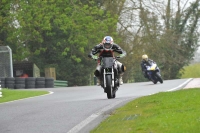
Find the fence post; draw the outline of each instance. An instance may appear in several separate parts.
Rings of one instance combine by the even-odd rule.
[[[1,89],[2,91],[1,84],[1,78],[0,80],[0,97],[2,97],[2,94]]]

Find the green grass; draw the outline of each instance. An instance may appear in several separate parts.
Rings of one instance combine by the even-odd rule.
[[[132,101],[128,103],[124,106],[116,110],[105,120],[97,127],[90,132],[93,133],[198,133],[200,130],[200,89],[196,88],[191,89],[185,89],[177,91],[171,92],[163,92],[149,96],[142,97]]]
[[[40,91],[24,90],[8,89],[3,89],[1,90],[3,97],[0,98],[0,103],[7,102],[15,100],[17,100],[25,98],[37,96],[42,95],[50,93],[46,91]]]
[[[184,72],[184,74],[180,77],[183,78],[200,78],[200,64],[192,64],[183,68],[185,69]]]

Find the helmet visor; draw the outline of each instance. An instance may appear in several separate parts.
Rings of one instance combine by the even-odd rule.
[[[110,49],[111,48],[111,44],[109,43],[104,43],[104,47],[107,49]]]
[[[144,58],[145,61],[148,61],[148,58]]]

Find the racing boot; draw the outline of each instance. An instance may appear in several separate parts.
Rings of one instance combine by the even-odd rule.
[[[101,81],[98,77],[97,80],[97,84],[95,85],[100,86],[101,85]]]
[[[121,76],[119,80],[120,85],[124,84],[123,83],[123,80]]]
[[[123,80],[122,77],[125,71],[126,71],[126,67],[123,65],[122,65],[118,68],[119,74],[119,84],[122,85],[123,84]]]
[[[119,84],[122,85],[123,83],[122,75],[124,74],[120,74],[119,79]]]

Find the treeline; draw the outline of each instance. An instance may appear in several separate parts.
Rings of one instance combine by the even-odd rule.
[[[22,0],[18,1],[12,0],[0,1],[0,45],[6,45],[10,46],[13,52],[13,60],[16,61],[27,59],[34,62],[40,69],[43,76],[45,67],[55,67],[57,79],[62,80],[68,80],[69,86],[80,85],[88,85],[93,83],[93,72],[96,66],[95,62],[87,57],[92,47],[102,41],[102,38],[107,35],[111,35],[116,43],[120,45],[123,49],[127,51],[127,57],[120,61],[126,65],[127,70],[124,76],[124,82],[135,82],[144,81],[140,68],[141,57],[144,53],[157,62],[161,69],[162,73],[164,79],[172,79],[180,77],[179,71],[190,62],[198,45],[199,36],[198,32],[199,8],[199,0],[195,0],[191,3],[183,0],[179,0],[175,3],[171,0],[166,1],[148,0],[92,0],[88,1],[82,0],[37,0],[33,1],[27,0]]]

